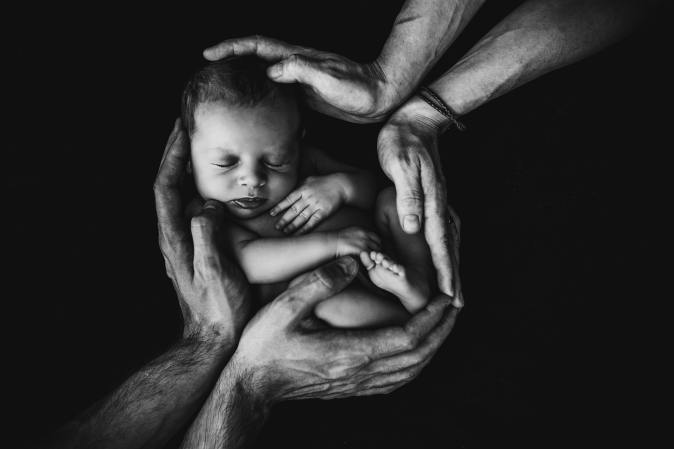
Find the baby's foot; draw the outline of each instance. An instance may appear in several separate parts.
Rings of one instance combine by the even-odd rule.
[[[413,275],[413,272],[407,270],[400,264],[396,263],[389,257],[383,253],[374,251],[368,252],[364,251],[360,253],[360,259],[367,270],[371,281],[378,287],[389,292],[398,297],[402,304],[409,312],[413,313],[425,306],[428,301],[429,289],[428,285],[422,277]]]

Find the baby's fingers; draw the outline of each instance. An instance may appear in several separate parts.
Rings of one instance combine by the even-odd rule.
[[[288,208],[280,219],[276,222],[275,229],[282,230],[294,220],[308,205],[301,200],[294,203]]]
[[[283,228],[283,233],[290,233],[294,231],[304,225],[314,213],[314,209],[308,206],[301,211],[300,211],[298,215],[288,224]]]
[[[381,248],[381,242],[379,238],[376,234],[372,233],[368,233],[367,232],[365,241],[366,250],[372,250],[379,251]]]
[[[304,225],[297,230],[294,234],[296,235],[300,235],[304,234],[308,232],[316,226],[323,220],[323,214],[319,211],[317,211],[312,214]]]
[[[298,190],[294,190],[296,191],[291,192],[287,197],[280,202],[269,211],[270,215],[274,216],[291,206],[294,203],[302,198],[302,193]]]
[[[381,245],[381,240],[379,236],[375,233],[373,232],[368,232],[368,238],[369,238],[378,244]]]

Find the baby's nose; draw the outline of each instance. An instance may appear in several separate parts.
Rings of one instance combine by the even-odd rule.
[[[247,170],[240,174],[239,183],[241,186],[252,187],[263,187],[266,183],[266,177],[262,171],[258,170]]]

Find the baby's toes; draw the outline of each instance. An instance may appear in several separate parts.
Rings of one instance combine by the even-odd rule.
[[[384,257],[381,264],[382,264],[383,267],[390,270],[391,267],[393,263],[389,258],[385,257]]]
[[[382,264],[383,261],[385,257],[381,252],[374,251],[373,254],[374,252],[373,260],[374,260],[376,264]]]
[[[371,255],[373,252],[369,253],[365,251],[361,251],[359,255],[360,255],[360,259],[363,265],[368,271],[372,269],[375,265],[375,263]]]
[[[397,275],[401,277],[405,277],[405,270],[403,266],[397,263],[392,263],[389,269]]]

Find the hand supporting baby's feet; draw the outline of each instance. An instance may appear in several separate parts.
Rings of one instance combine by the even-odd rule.
[[[375,233],[356,226],[351,226],[336,233],[335,257],[340,257],[348,255],[356,255],[363,251],[379,250],[381,245],[381,241],[378,235]]]
[[[367,270],[371,281],[378,287],[391,293],[399,299],[403,305],[410,313],[414,313],[425,306],[428,301],[430,291],[428,283],[422,275],[416,273],[415,269],[407,269],[394,261],[386,255],[377,251],[363,251],[359,253],[361,261]]]

